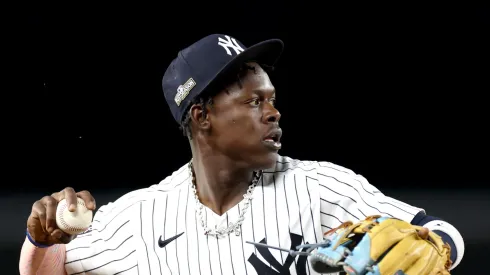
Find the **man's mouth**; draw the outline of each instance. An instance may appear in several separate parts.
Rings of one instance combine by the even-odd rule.
[[[281,148],[281,144],[280,140],[282,135],[282,133],[281,129],[276,129],[267,134],[267,135],[263,140],[267,147],[268,147],[274,150],[278,150]]]

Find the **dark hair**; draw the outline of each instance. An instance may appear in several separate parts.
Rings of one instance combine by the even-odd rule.
[[[227,87],[231,84],[237,82],[241,89],[242,85],[241,78],[247,74],[247,70],[252,70],[256,74],[256,68],[245,63],[242,63],[237,72],[236,70],[231,73],[225,75],[214,85],[206,88],[206,90],[199,96],[194,99],[190,105],[191,106],[195,104],[201,104],[203,111],[203,116],[207,116],[207,107],[212,107],[213,101],[214,96],[221,91],[225,91],[228,93]],[[180,125],[180,130],[183,130],[183,135],[189,137],[187,138],[192,139],[191,128],[190,126],[191,122],[191,116],[190,107],[189,107]],[[274,71],[274,67],[269,65],[259,64],[267,73]]]

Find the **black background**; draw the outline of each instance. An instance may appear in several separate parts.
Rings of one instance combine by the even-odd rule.
[[[489,216],[487,166],[489,162],[488,129],[489,54],[490,15],[488,7],[479,6],[419,5],[346,5],[342,7],[310,2],[284,4],[280,1],[252,2],[168,3],[164,5],[64,6],[25,6],[12,12],[4,26],[4,63],[6,71],[2,92],[4,146],[3,204],[16,203],[20,207],[15,211],[3,210],[11,220],[3,230],[11,242],[3,246],[10,274],[17,274],[18,252],[22,243],[25,221],[34,200],[68,186],[90,190],[105,200],[112,200],[127,190],[142,188],[157,183],[190,159],[187,139],[182,136],[166,105],[161,88],[161,78],[167,66],[180,49],[211,33],[230,34],[248,45],[270,38],[281,38],[285,43],[285,51],[272,78],[277,89],[278,107],[282,114],[281,123],[284,133],[282,155],[308,160],[327,160],[354,170],[389,195],[426,206],[458,227],[489,226],[480,219]],[[470,240],[460,272],[476,268],[477,260],[490,239],[484,234]]]

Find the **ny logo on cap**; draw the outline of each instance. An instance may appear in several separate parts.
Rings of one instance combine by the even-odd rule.
[[[234,50],[235,51],[237,55],[244,51],[244,49],[239,45],[235,39],[227,35],[225,35],[225,36],[227,40],[224,39],[220,37],[218,38],[219,40],[218,45],[222,46],[226,51],[228,55],[232,55],[230,48]]]

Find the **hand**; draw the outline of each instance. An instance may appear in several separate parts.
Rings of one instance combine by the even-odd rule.
[[[50,196],[46,196],[35,202],[32,207],[32,211],[27,221],[27,229],[33,240],[38,243],[45,245],[49,245],[61,243],[67,244],[74,239],[77,235],[70,235],[65,233],[58,228],[56,224],[56,210],[59,201],[66,199],[68,206],[68,210],[72,212],[76,210],[77,204],[77,196],[84,200],[87,209],[91,210],[95,210],[96,207],[95,200],[88,191],[81,191],[76,193],[72,187],[66,187],[65,189]]]
[[[450,275],[449,269],[452,263],[450,259],[450,246],[443,242],[442,238],[427,228],[413,225],[405,221],[395,218],[376,216],[370,216],[358,223],[346,222],[326,233],[325,246],[317,248],[317,253],[312,256],[312,260],[320,273],[320,269],[329,271],[333,268],[342,269],[348,274],[377,274],[386,275],[401,274],[408,275],[433,274]]]

